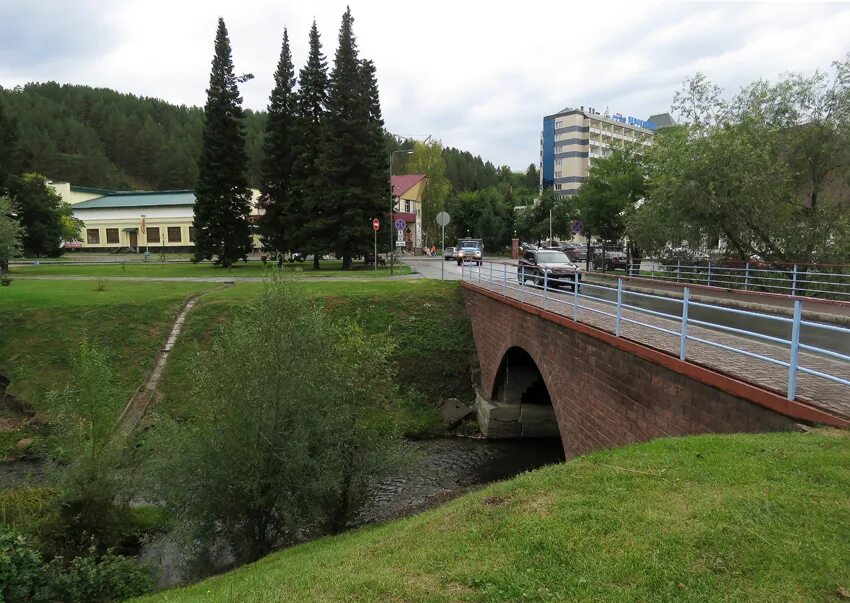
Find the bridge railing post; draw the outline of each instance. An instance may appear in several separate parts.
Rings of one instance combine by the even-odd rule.
[[[503,293],[505,293],[506,295],[507,289],[507,265],[505,262],[503,265]]]
[[[676,282],[679,282],[681,273],[681,259],[677,260],[676,278]]]
[[[493,284],[493,264],[494,263],[490,262],[488,263],[489,271],[488,283],[492,288]]]
[[[708,263],[707,284],[709,286],[711,286],[712,274],[712,265],[710,260]]]
[[[745,271],[744,290],[748,290],[749,288],[750,272],[750,267],[749,262],[745,262]]]
[[[617,292],[616,320],[615,333],[617,337],[621,337],[622,302],[623,282],[622,278],[618,277]]]
[[[543,309],[546,310],[548,303],[548,273],[544,270],[544,292]]]
[[[798,268],[797,263],[793,265],[792,281],[791,294],[792,296],[796,295],[797,287],[798,272]]]
[[[521,280],[520,284],[521,294],[521,302],[524,303],[525,299],[525,267],[521,266],[520,280]]]
[[[578,319],[579,280],[579,274],[577,270],[574,272],[573,295],[573,319],[576,323]]]
[[[681,333],[680,350],[679,358],[683,361],[686,359],[687,337],[688,316],[689,310],[689,302],[690,292],[689,287],[685,287],[683,294],[682,321]]]
[[[802,302],[799,300],[794,300],[794,314],[792,326],[791,346],[789,368],[787,395],[788,400],[794,401],[796,395],[796,391],[798,364],[800,336],[800,331],[802,316]]]

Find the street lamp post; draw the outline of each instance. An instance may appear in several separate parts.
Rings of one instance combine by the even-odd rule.
[[[394,272],[394,256],[395,242],[393,238],[394,222],[394,188],[392,183],[393,169],[393,157],[396,153],[400,153],[408,155],[413,154],[413,150],[396,150],[398,151],[393,151],[389,154],[390,180],[390,208],[389,219],[390,253],[390,276],[393,276]]]

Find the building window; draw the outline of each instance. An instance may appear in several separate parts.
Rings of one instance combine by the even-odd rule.
[[[558,158],[556,159],[555,160],[555,165],[559,165],[559,167],[562,163],[562,158]]]
[[[86,229],[87,237],[87,244],[100,244],[100,234],[99,229]]]
[[[560,121],[556,121],[556,128],[561,128],[563,122],[559,120]]]
[[[556,183],[554,186],[554,190],[558,191],[561,190],[562,190],[562,184],[560,183]]]
[[[148,227],[146,230],[146,238],[148,243],[160,243],[160,229],[157,227]]]
[[[405,200],[405,212],[410,214],[411,210],[410,200]]]
[[[181,227],[167,227],[168,243],[182,242],[182,238]]]
[[[195,227],[191,226],[188,230],[189,242],[195,242],[196,232]]]
[[[106,238],[107,244],[119,244],[119,230],[116,228],[106,228]]]
[[[555,177],[558,178],[562,177],[562,171],[556,171],[555,173]]]

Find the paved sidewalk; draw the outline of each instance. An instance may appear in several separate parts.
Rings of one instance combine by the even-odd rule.
[[[13,275],[13,280],[51,280],[66,281],[70,280],[83,281],[117,281],[140,282],[192,282],[215,283],[263,282],[265,277],[220,276],[216,277],[176,277],[154,276],[124,276],[62,275]],[[402,275],[373,277],[369,276],[355,277],[337,276],[298,276],[298,280],[310,282],[321,282],[340,281],[359,282],[399,280],[405,280],[423,278],[421,274],[407,274]]]
[[[788,368],[689,339],[687,346],[687,360],[728,374],[785,396],[789,372]],[[620,334],[626,338],[679,356],[681,321],[669,319],[623,308]],[[850,387],[799,371],[797,379],[797,400],[844,418],[850,418]],[[774,359],[788,362],[790,354],[789,347],[689,324],[687,335]],[[535,306],[569,317],[573,317],[573,298],[571,293],[549,292],[545,301],[541,289],[526,286],[524,292],[514,282],[506,290],[501,283],[489,283],[485,281],[474,284]],[[581,298],[577,321],[614,333],[616,322],[616,308],[608,303]],[[850,363],[800,350],[799,366],[850,380]],[[636,320],[651,326],[638,325],[631,322]],[[674,333],[666,333],[658,329],[665,329]]]

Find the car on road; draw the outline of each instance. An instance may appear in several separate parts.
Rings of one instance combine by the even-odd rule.
[[[474,262],[480,266],[482,262],[483,242],[479,239],[460,239],[457,244],[455,257],[459,266],[466,262]]]
[[[444,260],[452,260],[456,258],[456,251],[455,247],[446,247],[443,252],[443,256]]]
[[[530,282],[535,285],[553,288],[565,287],[573,290],[577,274],[579,283],[581,279],[581,273],[577,265],[571,261],[563,251],[557,250],[538,249],[536,250],[527,250],[519,260],[517,268],[517,277],[519,282]]]
[[[618,269],[627,270],[628,266],[628,256],[622,249],[616,248],[605,248],[603,257],[603,250],[601,247],[596,249],[593,258],[593,266],[597,269],[614,270]]]

